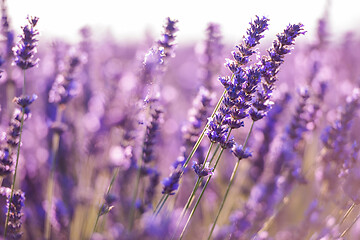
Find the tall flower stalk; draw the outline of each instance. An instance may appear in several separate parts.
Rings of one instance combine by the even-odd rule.
[[[19,36],[20,40],[14,49],[13,49],[15,57],[14,63],[21,69],[23,70],[23,81],[22,96],[14,99],[14,102],[18,104],[21,108],[21,114],[16,115],[15,120],[21,124],[16,126],[17,131],[18,141],[13,143],[17,146],[17,151],[14,171],[13,178],[11,186],[11,190],[8,202],[8,209],[5,223],[4,232],[4,239],[7,235],[7,230],[12,221],[11,216],[13,208],[14,192],[17,174],[22,136],[24,122],[30,115],[29,105],[37,98],[36,94],[31,97],[25,96],[26,92],[26,70],[33,67],[37,65],[39,60],[35,56],[38,39],[36,38],[39,33],[35,28],[38,21],[38,17],[27,17],[28,24],[23,27],[22,28],[23,33]]]
[[[250,57],[257,52],[253,48],[260,43],[260,39],[264,37],[263,33],[268,27],[268,19],[264,17],[259,19],[258,15],[255,20],[250,23],[250,27],[247,31],[247,36],[244,36],[243,41],[240,45],[236,46],[236,51],[231,52],[234,60],[227,59],[225,66],[232,72],[231,76],[218,78],[226,90],[225,91],[219,109],[209,120],[206,133],[211,143],[215,143],[221,146],[221,150],[211,171],[215,171],[224,150],[233,147],[234,141],[230,134],[233,129],[244,127],[244,119],[249,115],[248,111],[250,108],[253,95],[256,91],[257,86],[260,81],[260,69],[257,65],[253,66],[247,66],[251,60]],[[193,209],[186,223],[180,236],[180,240],[184,236],[185,230],[201,199],[212,176],[210,175],[207,180]],[[197,181],[191,197],[197,189],[201,181]],[[208,159],[205,159],[202,168],[207,164]],[[186,206],[190,205],[192,199],[190,197]],[[198,178],[203,178],[204,176],[198,174]]]
[[[296,37],[304,33],[302,24],[294,24],[287,27],[282,34],[278,34],[276,39],[273,43],[273,47],[268,50],[269,55],[261,59],[260,69],[262,80],[260,85],[257,90],[255,98],[250,100],[252,101],[249,113],[253,121],[248,135],[244,144],[238,155],[236,150],[240,148],[233,150],[233,151],[238,160],[235,165],[228,184],[225,194],[221,203],[208,237],[208,239],[211,239],[212,234],[229,193],[231,187],[234,181],[239,164],[241,160],[249,156],[246,152],[246,144],[251,133],[252,128],[255,122],[263,118],[271,108],[272,103],[270,100],[273,91],[275,87],[275,83],[277,79],[277,75],[280,66],[283,62],[284,55],[290,52],[290,48],[294,43]]]
[[[55,180],[54,178],[56,169],[56,155],[57,157],[60,141],[60,137],[62,133],[66,130],[66,125],[62,123],[62,119],[63,115],[66,105],[71,99],[75,97],[77,93],[77,89],[75,79],[75,74],[80,65],[82,64],[83,60],[80,54],[76,52],[72,52],[68,58],[63,72],[58,74],[55,80],[49,93],[49,102],[57,105],[56,106],[55,120],[51,127],[53,131],[52,140],[50,160],[50,174],[47,183],[47,207],[45,223],[44,239],[51,239],[51,227],[52,209],[53,199]]]

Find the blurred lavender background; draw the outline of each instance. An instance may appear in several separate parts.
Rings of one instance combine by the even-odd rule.
[[[0,236],[3,236],[14,164],[7,161],[9,155],[15,155],[16,151],[7,152],[10,129],[16,106],[14,97],[22,95],[24,72],[15,66],[13,49],[28,15],[40,17],[36,28],[40,32],[36,55],[40,60],[37,67],[26,70],[26,94],[38,98],[29,106],[31,114],[24,124],[15,188],[24,191],[24,204],[17,214],[16,231],[9,239],[153,239],[177,239],[184,224],[180,220],[181,212],[198,177],[202,174],[213,177],[183,239],[207,238],[236,161],[229,151],[225,150],[218,168],[212,173],[212,167],[201,168],[210,142],[205,136],[179,183],[181,167],[202,131],[224,89],[217,77],[229,75],[227,58],[248,32],[249,22],[260,16],[269,17],[269,28],[250,62],[256,64],[272,45],[274,40],[289,24],[304,23],[305,35],[300,37],[281,65],[272,99],[274,105],[265,118],[256,123],[248,143],[252,157],[242,160],[232,190],[218,220],[212,239],[360,239],[359,206],[359,121],[358,110],[360,102],[360,41],[357,27],[360,21],[356,1],[305,1],[294,3],[287,1],[226,2],[204,1],[174,3],[162,1],[46,1],[3,1],[1,26],[0,133],[1,180],[0,203]],[[251,119],[245,119],[243,128],[233,132],[235,142],[243,144],[251,124]],[[170,198],[155,218],[153,212],[165,194]],[[14,199],[21,203],[23,196],[17,192]]]

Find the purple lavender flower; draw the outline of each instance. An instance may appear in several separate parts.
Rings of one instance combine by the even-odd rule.
[[[209,176],[207,175],[212,175],[213,173],[213,168],[211,168],[207,165],[209,164],[202,165],[204,164],[199,164],[198,162],[194,162],[193,166],[192,167],[197,175],[198,175],[199,179],[201,177]]]
[[[259,18],[257,15],[256,18],[253,22],[250,22],[250,27],[247,31],[247,36],[243,36],[243,43],[239,45],[236,46],[237,50],[232,52],[233,57],[237,63],[237,64],[242,65],[246,65],[249,61],[249,57],[256,52],[252,49],[259,44],[260,40],[264,37],[263,32],[268,29],[268,23],[269,19],[265,17]]]
[[[143,203],[143,208],[144,208],[143,212],[147,210],[152,208],[152,202],[154,198],[155,194],[155,190],[159,183],[160,174],[155,170],[149,177],[149,182],[147,187],[145,191],[145,195]]]
[[[7,206],[10,210],[7,237],[10,239],[20,239],[22,235],[21,230],[22,220],[23,212],[22,214],[22,209],[24,205],[25,198],[25,194],[20,190],[16,191],[15,191],[12,197],[11,204],[9,204],[10,200],[10,194],[9,194],[7,202]]]
[[[59,104],[65,104],[77,95],[78,91],[78,87],[75,81],[75,72],[84,61],[82,56],[76,52],[72,52],[67,60],[65,69],[62,74],[58,74],[55,80],[49,93],[49,102]]]
[[[341,172],[339,175],[341,181],[342,179],[342,188],[345,194],[350,197],[350,198],[355,204],[359,204],[360,202],[360,192],[357,186],[360,184],[360,176],[359,172],[360,168],[360,158],[359,154],[360,148],[359,144],[355,141],[352,146],[351,149],[350,155],[349,157],[345,159]]]
[[[220,41],[221,41],[220,25],[214,23],[210,23],[207,28],[206,31],[207,36],[205,41],[199,46],[200,51],[199,60],[202,67],[200,70],[200,79],[206,89],[212,91],[213,87],[212,81],[214,75],[218,70],[217,64],[217,60],[221,54],[223,46]]]
[[[275,86],[274,85],[277,79],[277,74],[279,70],[280,65],[284,62],[284,56],[291,51],[290,46],[294,44],[295,38],[301,34],[305,34],[305,31],[303,30],[303,26],[300,22],[299,24],[290,25],[285,29],[283,33],[277,35],[277,39],[273,43],[273,47],[268,50],[268,56],[261,59],[260,68],[262,79],[261,86],[256,93],[256,97],[249,112],[251,118],[255,121],[262,119],[270,109],[273,103],[270,100],[273,91]]]
[[[193,102],[193,108],[189,112],[189,122],[182,128],[183,136],[186,145],[189,149],[196,143],[198,136],[199,136],[209,113],[209,108],[214,97],[212,93],[205,88],[201,87],[196,97]]]
[[[280,116],[284,109],[286,104],[290,101],[290,95],[286,93],[280,100],[270,111],[266,119],[264,126],[261,130],[261,132],[263,135],[263,139],[257,152],[257,156],[251,159],[251,166],[248,173],[251,181],[254,183],[256,183],[262,175],[265,167],[265,158],[270,150],[270,146],[275,137],[275,127],[277,123]]]
[[[19,36],[20,40],[14,49],[15,60],[15,64],[19,67],[24,70],[31,68],[37,65],[39,60],[40,59],[34,59],[34,55],[36,52],[36,48],[38,40],[37,41],[36,37],[39,33],[35,28],[39,19],[36,17],[27,17],[29,24],[23,27],[22,26],[23,34]]]
[[[1,32],[3,36],[6,40],[6,46],[5,59],[8,60],[12,58],[13,56],[13,51],[12,51],[14,43],[14,34],[12,30],[10,30],[10,24],[8,12],[8,9],[5,1],[2,1],[1,4],[1,23],[2,29],[1,27]]]
[[[244,126],[243,119],[247,117],[248,115],[247,111],[250,106],[252,95],[255,93],[257,85],[261,79],[261,74],[260,70],[257,66],[244,68],[242,66],[247,64],[251,55],[255,53],[253,49],[263,37],[262,33],[267,29],[269,19],[256,17],[256,20],[250,23],[250,27],[247,31],[247,36],[244,36],[242,44],[236,46],[237,50],[232,52],[234,60],[235,61],[227,59],[225,65],[232,73],[232,77],[220,77],[219,80],[222,83],[226,90],[222,104],[223,105],[213,118],[209,118],[209,126],[207,134],[211,142],[216,142],[226,146],[227,133],[229,128],[233,129],[242,127]]]
[[[286,129],[288,137],[289,137],[295,146],[296,146],[301,139],[302,137],[302,133],[308,130],[306,128],[307,122],[308,120],[306,115],[307,113],[306,109],[310,96],[307,88],[301,88],[299,91],[300,100],[299,98],[298,104],[295,110],[296,111],[291,120],[290,124]]]
[[[241,145],[234,145],[232,149],[232,152],[236,158],[240,160],[241,159],[245,159],[252,156],[252,155],[249,149],[247,148],[243,149],[245,148]]]
[[[338,160],[343,159],[349,154],[347,148],[348,141],[348,137],[352,121],[356,112],[360,106],[360,90],[357,88],[353,90],[352,96],[347,97],[345,106],[339,108],[338,115],[336,119],[331,126],[328,126],[324,131],[321,137],[321,139],[324,145],[324,152],[319,159],[319,166],[316,170],[316,176],[317,180],[321,185],[325,183],[327,184],[329,192],[326,194],[333,194],[337,187],[339,183],[338,176],[342,167],[343,162]]]
[[[9,148],[5,147],[0,147],[0,177],[3,177],[9,175],[13,170],[13,163],[14,165],[13,157],[11,156]]]
[[[152,161],[154,158],[153,154],[153,150],[155,142],[156,134],[158,133],[159,129],[161,115],[163,111],[161,109],[157,108],[156,108],[152,114],[151,116],[151,120],[146,128],[145,137],[143,145],[142,155],[142,159],[144,163],[148,163]]]
[[[178,189],[179,185],[179,181],[183,173],[183,171],[179,170],[175,170],[177,171],[172,172],[170,176],[162,181],[163,187],[162,195],[163,194],[165,194],[174,195],[176,190]]]
[[[172,57],[174,56],[174,52],[173,52],[175,44],[174,42],[176,37],[175,34],[178,30],[177,26],[178,20],[173,20],[168,17],[164,26],[164,31],[162,35],[160,40],[157,42],[159,46],[164,48],[164,52],[165,57]]]

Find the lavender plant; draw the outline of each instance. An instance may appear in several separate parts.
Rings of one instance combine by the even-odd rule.
[[[67,60],[65,67],[62,73],[58,74],[55,80],[49,93],[49,102],[57,105],[56,110],[55,117],[55,121],[51,127],[53,131],[51,151],[50,168],[50,173],[48,181],[47,192],[47,215],[45,221],[45,228],[44,235],[45,239],[50,239],[51,235],[51,222],[50,222],[52,210],[54,186],[55,182],[54,181],[56,165],[56,157],[58,153],[60,141],[60,137],[62,133],[66,130],[66,125],[62,123],[62,116],[65,109],[67,103],[73,98],[77,95],[77,87],[74,74],[75,74],[78,67],[82,64],[83,60],[80,54],[76,52],[71,53]]]
[[[305,33],[301,24],[288,25],[283,33],[278,34],[266,52],[267,39],[263,39],[270,22],[266,17],[254,17],[241,41],[231,53],[229,60],[222,50],[231,47],[223,43],[219,25],[213,22],[205,27],[205,40],[195,46],[181,43],[174,53],[177,43],[178,21],[167,17],[161,36],[154,40],[149,36],[145,42],[121,42],[110,34],[98,39],[98,31],[87,26],[82,28],[77,50],[72,52],[74,44],[60,39],[51,44],[43,43],[37,50],[38,19],[28,17],[28,25],[23,27],[19,43],[13,49],[14,39],[6,1],[0,1],[2,13],[0,51],[0,178],[0,232],[7,239],[182,239],[359,239],[359,132],[358,47],[356,34],[348,34],[341,44],[332,40],[329,2],[313,38],[310,31],[293,51],[294,40]],[[23,84],[18,79],[24,72],[27,81]],[[36,71],[30,70],[39,63],[37,58],[43,59]],[[225,68],[218,62],[225,58]],[[25,95],[35,90],[36,95]],[[37,79],[30,84],[28,79]]]
[[[14,49],[13,49],[15,57],[14,63],[22,70],[24,75],[22,91],[22,96],[14,99],[14,102],[18,104],[21,108],[21,113],[15,113],[15,117],[10,126],[10,134],[7,139],[7,141],[10,146],[17,147],[16,156],[10,195],[8,197],[8,208],[5,222],[4,233],[4,239],[7,235],[8,226],[10,231],[19,233],[21,224],[15,222],[20,222],[20,213],[16,215],[15,211],[21,212],[21,205],[23,204],[23,200],[19,199],[18,195],[21,195],[21,193],[14,194],[17,173],[19,161],[22,136],[24,122],[30,115],[29,105],[38,97],[34,93],[33,97],[25,96],[26,90],[26,79],[25,74],[26,70],[37,65],[39,60],[34,57],[36,50],[38,40],[36,38],[39,33],[35,28],[38,21],[38,17],[27,17],[28,25],[25,25],[22,29],[23,32],[18,43]],[[8,155],[12,155],[11,151]],[[16,200],[16,203],[12,202]]]

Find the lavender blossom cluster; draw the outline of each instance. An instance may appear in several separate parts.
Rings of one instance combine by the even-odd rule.
[[[160,36],[150,36],[146,43],[129,43],[107,36],[100,36],[88,25],[79,32],[80,42],[73,43],[58,39],[51,42],[42,38],[37,26],[43,18],[27,16],[24,27],[12,27],[5,0],[1,1],[0,84],[0,239],[86,239],[90,240],[225,239],[312,239],[360,239],[359,205],[360,201],[360,125],[359,116],[360,100],[359,71],[360,55],[356,54],[360,49],[356,35],[347,34],[340,43],[331,41],[329,12],[319,19],[315,37],[302,23],[284,25],[272,40],[267,35],[273,17],[254,16],[247,26],[237,26],[243,38],[234,41],[233,51],[223,51],[232,47],[224,43],[220,25],[213,22],[204,27],[204,38],[190,46],[178,41],[182,19],[166,18]],[[19,31],[18,42],[14,36]]]

